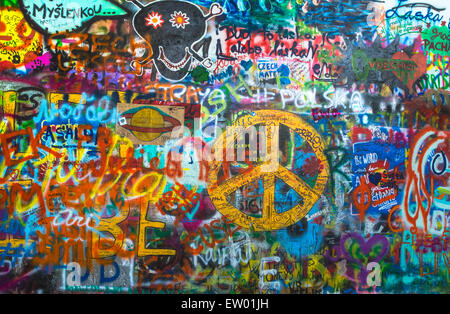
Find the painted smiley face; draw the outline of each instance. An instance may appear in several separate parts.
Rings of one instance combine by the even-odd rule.
[[[143,7],[139,2],[133,2],[142,9],[135,14],[133,21],[133,25],[137,34],[149,43],[153,51],[152,59],[155,66],[160,75],[169,80],[176,81],[182,80],[187,74],[191,67],[192,57],[205,61],[193,49],[193,45],[201,40],[206,35],[207,20],[214,16],[222,14],[223,10],[220,5],[215,3],[211,6],[209,14],[205,16],[200,8],[196,5],[188,2],[167,0],[169,1],[157,1]]]

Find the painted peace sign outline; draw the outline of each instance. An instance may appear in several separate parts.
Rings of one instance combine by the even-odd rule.
[[[212,161],[208,181],[208,192],[215,207],[226,217],[240,226],[249,229],[251,225],[255,231],[272,230],[280,229],[294,224],[304,217],[318,200],[325,188],[329,175],[329,167],[327,159],[323,152],[324,146],[322,139],[315,129],[293,113],[275,110],[259,110],[250,115],[243,116],[235,121],[234,126],[241,126],[245,129],[250,126],[258,124],[269,126],[275,126],[284,125],[292,129],[309,143],[317,158],[323,166],[320,170],[313,189],[302,179],[280,164],[278,160],[278,152],[270,152],[276,161],[274,166],[269,165],[268,161],[256,166],[249,171],[228,179],[219,185],[217,181],[219,172],[223,161]],[[262,217],[254,217],[246,215],[230,204],[226,198],[238,188],[249,184],[262,177],[264,190]],[[277,213],[275,209],[275,181],[276,177],[282,180],[303,197],[303,202],[282,213]],[[223,133],[220,141],[215,142],[213,150],[219,149],[218,144],[226,141],[226,147],[232,147],[238,134],[235,134],[233,138]],[[272,134],[272,130],[269,128],[266,140],[268,149],[274,141],[274,147],[278,147],[278,134]],[[263,169],[269,168],[269,171]]]

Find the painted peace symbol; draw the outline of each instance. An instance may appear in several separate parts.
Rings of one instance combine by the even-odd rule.
[[[323,193],[329,176],[329,167],[327,159],[323,152],[324,146],[322,139],[315,129],[298,116],[289,112],[274,110],[258,110],[249,115],[238,118],[232,126],[240,126],[244,129],[254,125],[265,125],[269,132],[266,133],[266,147],[278,147],[278,134],[273,131],[277,126],[283,125],[290,128],[307,141],[321,165],[313,188],[302,179],[279,163],[278,152],[270,152],[272,156],[269,161],[261,163],[250,170],[239,175],[230,178],[218,184],[218,176],[222,167],[222,161],[211,161],[208,179],[208,193],[216,209],[233,222],[244,228],[251,228],[256,231],[273,230],[284,228],[296,223],[308,213]],[[240,211],[227,201],[227,196],[239,188],[249,184],[262,177],[264,192],[262,214],[261,218],[250,216]],[[279,214],[275,209],[275,182],[277,178],[282,180],[303,198],[303,202]],[[213,152],[222,147],[220,143],[226,143],[226,147],[234,147],[234,142],[239,134],[235,133],[234,137],[226,136],[226,132],[214,143]],[[275,128],[267,128],[273,125]]]

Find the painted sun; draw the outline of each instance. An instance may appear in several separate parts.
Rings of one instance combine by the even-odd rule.
[[[173,27],[180,28],[180,27],[184,29],[185,27],[185,25],[189,24],[189,17],[187,17],[185,13],[174,11],[174,12],[171,16],[170,22],[171,22]]]
[[[152,12],[151,14],[147,14],[149,15],[145,18],[146,24],[146,26],[153,26],[154,29],[156,29],[159,27],[161,27],[164,22],[161,15],[160,14],[156,12]]]

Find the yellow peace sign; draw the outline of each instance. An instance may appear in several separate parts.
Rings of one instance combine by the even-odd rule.
[[[294,224],[304,217],[318,200],[325,188],[329,175],[329,167],[326,157],[323,152],[324,146],[322,139],[315,129],[293,113],[275,110],[258,110],[249,115],[238,118],[232,126],[241,126],[243,130],[254,125],[261,125],[272,126],[266,134],[267,151],[272,147],[276,147],[277,151],[270,151],[271,158],[267,161],[259,164],[247,171],[218,184],[218,176],[222,167],[222,161],[211,161],[208,183],[208,192],[215,207],[226,217],[238,225],[245,228],[252,228],[257,231],[280,229]],[[279,125],[285,125],[297,133],[308,142],[322,166],[318,171],[318,175],[313,188],[302,179],[279,163],[278,156],[278,129]],[[264,191],[262,217],[253,217],[243,213],[229,203],[226,198],[239,188],[247,185],[262,177]],[[275,178],[281,179],[303,198],[303,202],[279,214],[275,209]],[[214,144],[212,152],[223,149],[222,144],[226,143],[225,148],[234,146],[238,133],[228,136],[225,131],[220,138]]]

